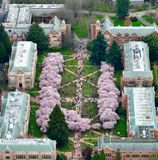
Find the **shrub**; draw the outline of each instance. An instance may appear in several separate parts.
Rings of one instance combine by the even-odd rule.
[[[138,20],[137,17],[132,17],[130,19],[132,22],[136,22]]]

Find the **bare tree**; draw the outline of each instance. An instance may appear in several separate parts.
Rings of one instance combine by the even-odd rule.
[[[71,10],[72,11],[75,18],[75,20],[78,16],[79,12],[82,8],[82,5],[83,1],[81,0],[67,0],[66,4],[67,8]]]
[[[85,0],[84,4],[86,9],[89,11],[89,17],[91,15],[95,8],[97,3],[97,0]]]

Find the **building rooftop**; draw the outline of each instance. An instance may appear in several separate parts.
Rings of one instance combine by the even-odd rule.
[[[124,44],[124,66],[123,77],[128,78],[130,77],[137,78],[138,76],[148,78],[152,78],[152,71],[150,69],[149,52],[149,48],[147,44],[143,42],[137,41],[131,41],[129,42]]]
[[[51,152],[56,150],[56,141],[53,141],[49,139],[8,139],[10,140],[4,139],[0,139],[0,152],[4,152],[6,150],[10,150],[14,152],[24,152],[22,151],[29,152],[47,152],[51,153]]]
[[[127,112],[129,123],[129,129],[128,129],[131,134],[136,137],[147,138],[148,138],[152,137],[151,132],[151,130],[156,129],[157,131],[158,127],[158,120],[156,115],[155,98],[154,99],[155,95],[154,88],[152,87],[124,87],[124,92],[127,96],[128,94],[128,107]]]
[[[9,62],[9,71],[12,72],[22,71],[23,72],[30,72],[32,71],[33,59],[35,55],[35,50],[37,50],[37,44],[34,43],[29,41],[19,41],[16,45],[12,47],[12,53],[11,58]]]
[[[152,33],[157,32],[158,34],[158,28],[156,24],[153,24],[153,26],[137,26],[139,27],[135,26],[114,26],[113,22],[108,16],[104,16],[106,17],[101,21],[101,31],[103,32],[108,31],[114,36],[118,35],[119,34],[123,35],[127,34],[131,35],[135,34],[139,36],[146,36]]]
[[[26,117],[25,116],[27,113],[29,109],[28,106],[29,95],[25,93],[21,92],[19,92],[18,90],[15,92],[9,92],[2,96],[2,109],[0,119],[0,138],[3,138],[10,139],[22,137],[20,136],[20,132],[24,130],[25,125],[26,121],[25,122]]]
[[[133,150],[131,151],[138,150],[144,150],[148,151],[150,150],[154,151],[155,149],[157,152],[158,148],[158,143],[157,139],[133,139],[125,138],[121,139],[121,138],[118,139],[110,137],[102,136],[101,136],[98,141],[98,149],[101,150],[107,148],[111,148],[116,151],[118,150],[116,149],[125,150]]]

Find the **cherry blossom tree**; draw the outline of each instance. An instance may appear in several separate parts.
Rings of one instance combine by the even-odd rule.
[[[101,70],[100,68],[101,75],[99,79],[97,84],[98,88],[98,92],[99,96],[97,103],[97,107],[99,108],[100,121],[101,120],[103,128],[108,129],[112,129],[117,122],[117,121],[119,118],[119,117],[116,112],[115,112],[119,105],[118,100],[119,91],[116,87],[114,81],[115,81],[114,76],[114,67],[111,66],[111,65],[104,62],[102,62],[101,65]]]
[[[58,92],[62,79],[59,73],[63,71],[63,65],[64,61],[63,56],[59,53],[50,53],[49,52],[48,57],[45,58],[43,62],[43,67],[42,72],[39,79],[39,84],[41,91],[40,89],[39,94],[40,102],[39,100],[40,106],[36,113],[36,117],[37,117],[36,121],[38,125],[39,125],[42,132],[46,132],[47,131],[49,116],[50,114],[53,110],[56,105],[60,105],[60,96]]]

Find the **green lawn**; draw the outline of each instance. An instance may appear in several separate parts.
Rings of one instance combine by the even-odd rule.
[[[59,94],[60,92],[61,97],[69,97],[73,98],[75,96],[76,92],[76,83],[73,83],[69,85],[59,89]]]
[[[76,74],[77,72],[77,66],[64,66],[71,71]]]
[[[60,53],[63,55],[72,55],[74,52],[74,50],[70,49],[64,49],[66,50],[61,49]]]
[[[83,133],[82,132],[82,137],[85,138],[99,138],[101,135],[93,132],[89,130],[90,131],[87,131]]]
[[[116,70],[114,74],[115,79],[116,77],[116,83],[115,81],[117,88],[120,88],[121,86],[121,82],[122,70]]]
[[[131,25],[134,26],[145,26],[141,21],[137,20],[136,22],[131,22]]]
[[[100,76],[100,72],[98,72],[93,75],[87,78],[89,80],[94,84],[97,85],[98,80]]]
[[[83,140],[85,141],[95,145],[96,144],[97,144],[98,139],[85,139],[87,140]]]
[[[37,67],[36,70],[35,80],[34,87],[28,91],[31,96],[37,96],[38,95],[39,87],[39,78],[42,71],[42,68],[41,67]]]
[[[87,82],[86,83],[84,80],[83,85],[82,89],[83,87],[82,91],[83,97],[90,97],[88,98],[93,97],[97,97],[97,88],[94,86],[93,86]]]
[[[114,23],[114,26],[124,26],[124,21],[122,20],[120,20],[115,17],[110,17],[111,21],[112,19]]]
[[[156,23],[154,19],[146,15],[142,16],[145,20],[152,24],[155,23]]]
[[[76,79],[76,76],[69,72],[65,70],[64,69],[64,73],[63,71],[61,75],[62,77],[62,85],[72,81]]]
[[[38,58],[37,63],[41,63],[40,64],[42,63],[44,58],[47,57],[47,54],[42,54],[38,55]]]
[[[121,137],[127,137],[127,130],[126,117],[122,115],[121,115],[119,120],[118,120],[117,124],[114,129],[113,132],[113,134]]]
[[[76,33],[78,37],[83,38],[87,37],[88,35],[87,27],[86,22],[86,18],[84,17],[79,17],[79,18],[76,22],[72,24],[72,30]]]
[[[92,118],[96,116],[98,112],[97,105],[96,103],[88,102],[86,103],[84,103],[82,107],[82,117]]]
[[[43,135],[40,130],[40,127],[37,125],[36,120],[36,112],[38,108],[39,107],[35,104],[31,105],[30,113],[29,126],[28,130],[28,134],[32,135],[34,137],[42,137]]]
[[[93,65],[88,65],[90,66],[84,66],[83,70],[83,74],[84,76],[92,73],[98,70],[97,66]]]
[[[73,60],[65,62],[65,65],[77,65],[78,61],[75,59],[73,59]]]
[[[63,147],[58,147],[57,149],[62,152],[72,152],[73,151],[74,143],[70,140],[69,140],[67,145]]]
[[[66,102],[62,102],[61,105],[62,108],[65,108],[69,110],[75,110],[75,104],[70,102],[71,103]]]

